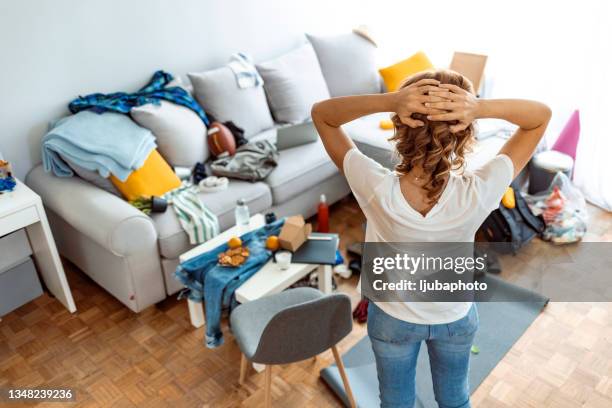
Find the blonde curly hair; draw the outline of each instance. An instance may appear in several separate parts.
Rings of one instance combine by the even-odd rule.
[[[439,199],[448,174],[452,171],[464,170],[465,162],[465,154],[469,151],[475,135],[475,128],[473,123],[463,130],[453,134],[450,130],[450,126],[457,124],[457,121],[429,121],[426,114],[414,113],[410,116],[423,122],[424,126],[413,128],[403,124],[396,113],[391,118],[394,125],[394,134],[389,140],[396,143],[395,148],[401,160],[394,169],[401,175],[406,174],[416,167],[421,167],[428,178],[422,187],[427,193],[428,200],[433,203]],[[448,70],[435,70],[416,74],[404,80],[399,89],[401,89],[423,79],[435,79],[443,83],[456,85],[469,92],[474,93],[473,85],[467,78],[456,72]]]

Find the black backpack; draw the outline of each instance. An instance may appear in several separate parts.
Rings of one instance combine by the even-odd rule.
[[[479,233],[483,236],[490,242],[509,243],[509,245],[500,245],[500,250],[504,252],[509,252],[516,254],[518,250],[536,236],[540,235],[544,230],[545,226],[541,217],[537,216],[532,213],[520,191],[518,184],[512,182],[511,186],[515,193],[515,208],[507,208],[502,204],[495,210],[491,212],[479,229]]]

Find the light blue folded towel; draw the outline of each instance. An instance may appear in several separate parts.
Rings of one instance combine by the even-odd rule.
[[[125,181],[132,172],[142,166],[150,153],[156,146],[155,139],[150,131],[137,125],[126,115],[110,112],[99,114],[88,111],[82,111],[74,115],[59,120],[47,134],[42,138],[42,151],[43,165],[46,172],[52,171],[56,176],[63,177],[73,176],[73,171],[63,158],[87,170],[96,171],[103,177],[108,177],[111,173],[120,180]]]

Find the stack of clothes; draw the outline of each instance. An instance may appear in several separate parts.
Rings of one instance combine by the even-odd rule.
[[[126,199],[135,200],[147,195],[162,195],[169,200],[192,244],[203,243],[219,232],[219,224],[216,216],[201,203],[195,187],[183,184],[157,152],[155,138],[150,131],[137,125],[126,114],[134,107],[150,103],[159,104],[162,99],[191,109],[208,125],[209,121],[204,111],[186,90],[177,86],[167,86],[173,79],[172,75],[158,70],[147,85],[135,93],[120,92],[108,94],[97,93],[77,98],[68,105],[73,114],[54,123],[42,141],[42,157],[44,169],[60,177],[72,177],[76,168],[99,174],[103,178],[109,178]]]

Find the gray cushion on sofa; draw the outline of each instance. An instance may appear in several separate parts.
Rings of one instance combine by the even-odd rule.
[[[319,141],[287,149],[282,151],[279,157],[277,168],[267,177],[265,181],[271,188],[274,205],[280,204],[315,186],[338,172],[337,168],[329,158],[320,140]]]
[[[359,118],[344,125],[343,127],[346,132],[364,154],[380,163],[382,166],[393,169],[398,159],[394,154],[395,150],[394,144],[387,140],[393,136],[393,130],[384,130],[380,128],[380,120],[391,118],[389,113],[382,112],[369,115]]]
[[[316,102],[329,98],[329,92],[315,53],[311,44],[305,44],[275,59],[261,63],[256,65],[258,71],[264,80],[264,87],[273,115],[277,122],[286,123],[299,123],[309,118],[312,105]]]
[[[117,189],[112,183],[109,178],[104,178],[96,171],[89,170],[77,165],[74,163],[64,158],[63,158],[77,176],[106,191],[119,197],[121,197],[120,193]]]
[[[234,215],[235,204],[238,199],[244,198],[251,214],[264,211],[271,207],[272,199],[269,187],[263,182],[253,183],[235,180],[230,180],[228,189],[213,193],[200,193],[201,200],[219,219],[220,227],[222,231],[227,229],[235,224]],[[176,258],[181,254],[192,248],[187,235],[181,226],[173,210],[169,208],[165,213],[152,213],[151,217],[158,233],[159,250],[162,257],[170,259]]]
[[[193,111],[183,106],[166,101],[161,101],[159,105],[147,104],[131,109],[130,114],[132,118],[136,123],[152,132],[156,139],[158,150],[165,160],[173,166],[179,166],[192,167],[197,162],[204,162],[208,157],[207,134],[207,129],[201,118]]]
[[[360,94],[377,93],[381,92],[381,79],[376,66],[376,46],[366,39],[354,33],[332,36],[318,36],[306,34],[308,39],[314,48],[316,53],[331,96],[333,97]]]
[[[200,73],[189,73],[188,76],[193,85],[196,99],[203,108],[221,122],[231,120],[238,126],[244,129],[247,138],[272,127],[274,123],[267,102],[264,90],[262,86],[240,89],[237,84],[235,76],[229,67],[222,67],[217,69]]]

